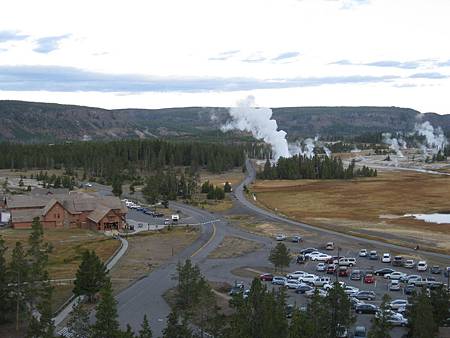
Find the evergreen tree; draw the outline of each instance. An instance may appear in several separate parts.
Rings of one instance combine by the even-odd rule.
[[[76,274],[76,278],[74,284],[75,286],[73,291],[76,296],[83,295],[87,296],[90,302],[93,302],[95,294],[100,291],[100,289],[108,282],[106,267],[101,261],[99,257],[92,251],[86,250],[88,251],[83,252],[82,261],[80,265]]]
[[[130,325],[128,324],[127,323],[126,330],[126,331],[121,334],[120,337],[121,338],[134,338],[137,336],[135,336],[133,331]]]
[[[425,290],[421,292],[414,294],[411,298],[411,307],[408,313],[409,331],[409,335],[413,338],[427,338],[436,337],[438,330],[433,313],[433,308],[430,297],[429,298]]]
[[[147,315],[144,315],[143,323],[142,324],[141,329],[139,332],[138,338],[152,338],[152,331],[148,320]]]
[[[8,285],[8,274],[6,261],[5,254],[7,248],[3,239],[0,234],[0,301],[0,324],[7,322],[9,318],[12,311],[12,307]]]
[[[289,267],[291,260],[290,251],[286,246],[284,243],[279,243],[275,246],[276,247],[271,249],[269,257],[269,261],[274,265],[275,269],[279,269],[282,271],[284,267]]]
[[[328,305],[329,313],[330,328],[329,333],[329,338],[333,338],[337,337],[342,334],[342,330],[351,326],[355,320],[355,318],[352,314],[352,310],[351,303],[348,296],[345,293],[343,289],[338,282],[335,282],[333,286],[330,290],[325,300]]]
[[[117,304],[114,298],[112,293],[111,282],[108,280],[101,289],[100,294],[100,300],[97,306],[96,311],[96,321],[92,328],[92,338],[120,338],[121,334],[119,327],[117,310],[116,306]]]
[[[72,338],[89,338],[91,335],[91,327],[89,321],[89,313],[84,309],[81,301],[79,301],[74,307],[67,324],[68,331]]]
[[[311,323],[306,313],[297,309],[293,311],[291,323],[289,327],[289,338],[308,338],[312,337],[312,330]]]
[[[121,196],[123,191],[122,190],[122,180],[117,176],[116,175],[113,179],[112,184],[112,193],[116,196],[120,197]]]
[[[178,275],[178,283],[176,291],[176,309],[181,313],[188,316],[191,314],[194,307],[199,301],[201,289],[204,285],[200,271],[199,267],[192,264],[191,260],[187,259],[184,264],[178,263],[177,269]]]
[[[167,327],[163,330],[163,338],[191,338],[193,337],[192,332],[189,328],[186,320],[184,318],[180,323],[178,316],[175,312],[171,312],[168,317],[167,323]]]
[[[26,337],[29,338],[53,338],[55,329],[52,317],[51,299],[52,289],[49,287],[47,287],[44,294],[42,294],[42,298],[36,307],[36,311],[32,311]]]
[[[312,297],[310,302],[307,307],[307,314],[310,324],[310,338],[322,338],[327,337],[331,329],[331,325],[329,317],[329,308],[327,302],[319,295],[317,289]]]
[[[28,292],[29,283],[27,283],[29,275],[29,268],[28,264],[22,244],[20,242],[16,242],[15,248],[13,250],[11,259],[8,270],[10,277],[9,279],[14,285],[10,295],[12,296],[12,303],[15,308],[15,314],[16,330],[18,330],[20,322],[20,319],[26,317],[27,311],[27,307],[26,303]]]
[[[433,316],[435,321],[438,326],[443,326],[447,318],[450,318],[450,291],[447,291],[444,286],[440,286],[439,288],[431,290],[430,296],[430,300],[433,308]]]
[[[232,191],[232,187],[230,183],[228,182],[226,182],[224,186],[224,192],[226,193],[230,193]]]
[[[368,334],[368,338],[391,338],[390,331],[392,327],[391,323],[388,321],[390,316],[389,312],[390,310],[389,306],[390,298],[386,293],[383,297],[378,316],[375,316],[372,321],[372,326]]]

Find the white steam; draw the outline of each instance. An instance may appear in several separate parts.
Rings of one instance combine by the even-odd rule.
[[[426,154],[431,153],[436,154],[440,151],[444,150],[448,143],[447,139],[444,134],[441,127],[434,128],[428,121],[426,121],[420,124],[418,122],[415,126],[415,133],[425,137],[425,144],[421,147],[425,155]]]
[[[289,143],[289,151],[291,156],[296,155],[304,156],[308,158],[314,157],[316,148],[322,148],[325,153],[327,157],[331,157],[332,152],[323,142],[319,140],[319,136],[317,136],[313,139],[311,138],[307,138],[303,140],[300,140],[294,143]]]
[[[393,138],[391,134],[392,133],[384,133],[382,134],[383,138],[383,142],[388,145],[389,145],[389,148],[393,150],[398,156],[403,157],[404,157],[403,153],[402,153],[401,149],[407,149],[407,146],[406,141],[404,141],[401,137],[397,138]]]
[[[272,110],[269,108],[263,108],[255,107],[255,98],[252,96],[248,96],[247,98],[238,102],[237,107],[230,108],[229,111],[232,120],[220,128],[224,132],[231,130],[237,130],[251,132],[254,137],[262,140],[271,146],[274,160],[277,160],[281,157],[290,157],[290,155],[286,138],[286,132],[278,129],[277,121],[272,119]]]

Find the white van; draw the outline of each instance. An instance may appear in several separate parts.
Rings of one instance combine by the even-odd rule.
[[[342,266],[348,266],[352,267],[352,266],[356,265],[356,259],[354,258],[348,258],[342,257],[344,258],[339,259],[339,265]]]
[[[417,271],[423,272],[428,270],[428,267],[426,261],[419,261],[417,264]]]
[[[181,217],[177,214],[172,214],[171,217],[173,222],[178,222],[180,218]]]

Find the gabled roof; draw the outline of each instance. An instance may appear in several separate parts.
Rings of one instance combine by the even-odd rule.
[[[95,210],[91,212],[87,218],[95,222],[95,223],[99,223],[112,209],[108,207],[103,205],[99,205]]]
[[[20,195],[9,195],[11,196],[7,196],[7,207],[11,209],[20,208],[44,208],[46,205],[51,199],[51,197],[45,196],[40,196]]]
[[[52,209],[54,205],[60,203],[58,204],[62,205],[61,202],[53,198],[53,199],[50,200],[42,211],[42,215],[44,216]]]
[[[18,222],[32,222],[35,217],[40,217],[41,215],[42,209],[36,209],[22,210],[19,209],[15,210],[11,210],[11,221],[15,223]]]

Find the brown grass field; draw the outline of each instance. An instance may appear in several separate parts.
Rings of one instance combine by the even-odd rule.
[[[232,236],[226,236],[223,240],[215,250],[209,254],[208,258],[214,259],[218,259],[238,257],[255,251],[261,248],[263,246],[259,243],[255,242],[241,238]]]
[[[251,187],[252,192],[256,193],[258,205],[273,210],[290,218],[302,221],[309,224],[325,227],[366,237],[381,238],[388,241],[405,244],[411,246],[417,243],[424,247],[438,251],[450,252],[450,224],[440,224],[428,223],[410,218],[400,217],[408,213],[422,213],[445,212],[450,211],[450,177],[410,172],[380,172],[377,178],[364,178],[347,181],[330,180],[258,181]]]

